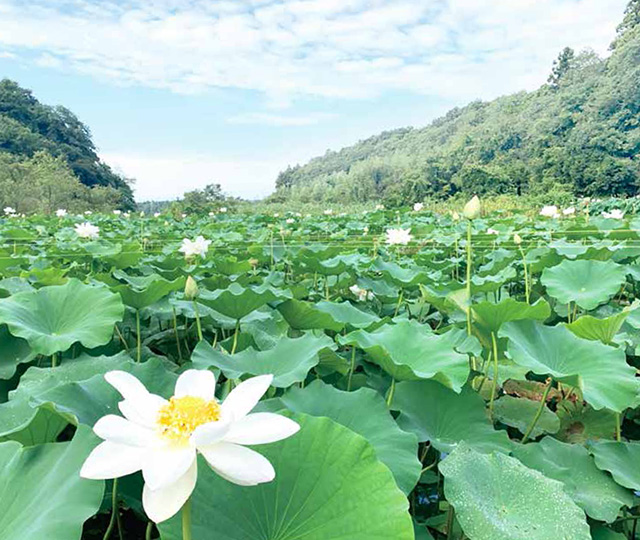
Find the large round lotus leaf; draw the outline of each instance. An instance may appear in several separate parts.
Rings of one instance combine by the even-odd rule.
[[[469,376],[469,359],[468,354],[460,352],[457,346],[460,340],[459,331],[455,329],[442,335],[435,335],[428,326],[420,324],[415,321],[403,321],[396,324],[386,325],[373,332],[358,330],[338,339],[341,344],[356,346],[367,352],[367,358],[379,365],[396,380],[409,380],[434,379],[442,384],[459,392]]]
[[[287,291],[275,289],[266,285],[258,287],[250,287],[246,288],[237,283],[232,283],[227,289],[223,289],[212,292],[202,291],[198,297],[200,302],[223,314],[236,320],[240,320],[255,310],[268,303],[280,299],[290,298],[291,294]]]
[[[391,408],[401,412],[397,422],[402,428],[416,434],[421,442],[428,441],[437,449],[443,452],[450,452],[463,441],[481,451],[491,451],[495,450],[508,452],[512,446],[505,431],[496,431],[487,416],[484,402],[480,396],[468,387],[464,387],[460,395],[434,381],[413,381],[399,383],[396,388]]]
[[[172,292],[183,289],[186,281],[186,277],[179,277],[172,281],[168,281],[157,274],[153,274],[146,276],[129,276],[123,272],[117,271],[113,273],[120,279],[124,279],[127,283],[112,287],[114,291],[120,294],[124,303],[129,306],[137,310],[142,309],[153,304]]]
[[[354,392],[344,392],[320,381],[315,381],[303,389],[293,387],[280,399],[288,408],[297,413],[328,417],[366,438],[374,448],[379,460],[389,467],[394,476],[399,487],[407,494],[415,487],[420,475],[421,465],[417,458],[418,441],[416,436],[401,430],[389,412],[382,396],[376,391],[366,388],[362,388]]]
[[[504,424],[516,428],[524,435],[540,409],[540,402],[524,398],[517,398],[507,395],[494,402],[494,417]],[[542,411],[531,433],[531,437],[535,438],[545,433],[553,434],[558,432],[560,428],[560,421],[556,414],[547,407],[543,407]]]
[[[545,320],[550,316],[551,312],[550,308],[547,302],[542,299],[532,305],[522,302],[517,301],[512,298],[507,298],[498,303],[483,302],[475,304],[471,307],[474,321],[474,329],[481,330],[484,335],[490,335],[492,332],[496,334],[503,324],[512,321],[529,319],[538,320]]]
[[[0,540],[80,540],[84,521],[99,511],[103,496],[105,482],[81,479],[79,475],[80,467],[97,440],[86,427],[77,431],[72,441],[68,443],[56,443],[24,448],[17,442],[0,442],[0,536]]]
[[[580,260],[572,261],[566,260],[558,265],[544,270],[541,277],[542,284],[546,287],[548,294],[563,304],[574,302],[583,309],[588,310],[594,309],[600,304],[607,301],[617,293],[626,279],[626,272],[625,267],[610,261],[603,262],[594,260]]]
[[[599,319],[589,315],[585,315],[579,318],[575,321],[566,325],[575,335],[581,338],[596,341],[600,341],[605,344],[611,344],[627,318],[636,310],[638,306],[637,300],[633,305],[625,308],[620,312],[606,318]]]
[[[578,338],[564,326],[549,327],[530,321],[519,321],[505,324],[500,331],[500,336],[509,338],[507,353],[513,361],[539,375],[551,375],[557,380],[580,389],[586,401],[596,409],[606,408],[620,412],[634,403],[637,398],[639,387],[638,381],[635,377],[635,369],[628,365],[623,351],[599,343]]]
[[[561,426],[559,432],[554,436],[564,442],[582,444],[589,441],[605,439],[614,439],[616,431],[616,414],[608,409],[595,410],[590,406],[580,401],[577,402],[564,400],[558,403],[556,413],[560,420]]]
[[[378,258],[371,267],[371,269],[382,273],[389,277],[394,283],[402,287],[414,286],[421,283],[427,283],[432,281],[424,270],[424,268],[414,266],[411,268],[405,268],[393,262],[389,262]]]
[[[546,540],[554,538],[566,540],[592,540],[584,513],[565,492],[563,484],[525,466],[516,459],[500,453],[482,454],[464,444],[454,450],[438,467],[445,478],[444,490],[447,500],[454,506],[457,518],[468,538],[475,540]]]
[[[25,446],[31,446],[55,441],[58,436],[68,423],[61,415],[45,406],[34,408],[27,399],[19,398],[0,404],[0,441],[10,440],[19,442]]]
[[[617,484],[609,475],[598,468],[593,459],[583,446],[562,443],[550,437],[546,437],[539,443],[533,443],[517,447],[512,454],[528,467],[539,471],[549,478],[557,480],[563,483],[566,491],[579,506],[592,518],[600,521],[611,522],[616,519],[621,506],[633,506],[633,496],[630,492]]]
[[[635,442],[631,443],[615,441],[601,441],[591,445],[590,450],[594,457],[596,466],[600,469],[609,472],[617,483],[627,488],[640,491],[640,443]]]
[[[274,348],[263,351],[257,351],[253,348],[249,348],[233,355],[228,354],[215,349],[205,341],[201,341],[195,348],[191,358],[194,366],[199,369],[206,369],[213,366],[222,370],[226,377],[236,379],[246,375],[253,375],[270,374],[274,375],[272,386],[285,388],[295,383],[304,381],[309,371],[319,363],[319,352],[325,348],[334,349],[336,344],[327,336],[316,337],[311,334],[306,334],[301,337],[293,339],[284,337],[278,340]]]
[[[0,379],[10,379],[15,374],[18,364],[29,362],[35,358],[36,354],[25,340],[11,335],[6,325],[0,325]]]
[[[379,317],[356,308],[349,302],[337,303],[326,301],[322,301],[314,305],[310,303],[292,299],[280,304],[278,308],[291,327],[299,330],[324,329],[339,332],[346,326],[357,328],[366,328],[379,321]]]
[[[366,540],[413,540],[414,534],[407,499],[397,487],[390,470],[377,459],[374,448],[362,437],[327,418],[301,416],[294,417],[301,426],[300,433],[283,441],[257,448],[275,466],[275,481],[255,487],[241,487],[228,482],[211,471],[203,460],[199,461],[198,481],[192,500],[193,540],[209,540],[214,533],[216,540],[326,540],[333,539]],[[182,539],[180,516],[160,525],[162,540],[178,540]]]
[[[87,348],[98,347],[111,341],[115,323],[123,319],[124,307],[119,297],[106,288],[86,285],[75,279],[71,279],[65,285],[59,286],[45,287],[36,291],[20,293],[5,299],[0,299],[0,322],[5,323],[13,335],[27,340],[33,351],[40,354],[49,355],[69,349],[74,343],[79,342]]]

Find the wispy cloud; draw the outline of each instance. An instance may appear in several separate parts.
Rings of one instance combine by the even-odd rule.
[[[227,123],[236,124],[261,125],[278,126],[308,126],[317,124],[338,117],[334,114],[324,113],[313,113],[302,115],[284,115],[264,113],[247,113],[229,118]]]
[[[368,98],[398,90],[462,100],[531,88],[543,81],[552,61],[563,46],[593,47],[600,52],[605,52],[628,0],[221,0],[65,0],[0,0],[0,47],[33,62],[83,73],[119,84],[164,88],[177,92],[197,92],[212,88],[238,88],[262,92],[268,100],[284,101],[301,96],[341,98]],[[271,115],[246,115],[245,121],[304,126],[302,119]],[[307,117],[304,122],[323,120]]]

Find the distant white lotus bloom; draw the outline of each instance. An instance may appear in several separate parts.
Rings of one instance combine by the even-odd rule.
[[[116,209],[117,210],[113,210],[113,214],[116,215],[121,215],[122,212],[121,211]]]
[[[556,218],[560,216],[557,206],[553,205],[547,205],[542,208],[540,212],[540,215],[544,217],[552,218]]]
[[[59,217],[63,217],[67,216],[67,210],[65,209],[58,209],[56,212],[56,216]]]
[[[273,379],[273,375],[263,375],[246,380],[233,389],[221,404],[215,397],[215,375],[208,370],[186,370],[177,380],[173,397],[168,400],[149,392],[139,380],[127,372],[113,371],[106,373],[105,378],[125,399],[118,404],[123,417],[115,415],[103,416],[92,429],[104,441],[95,448],[86,460],[80,472],[83,478],[100,480],[118,478],[141,470],[144,480],[142,502],[146,513],[151,520],[157,523],[165,521],[175,515],[191,496],[197,482],[197,453],[201,454],[213,470],[227,481],[243,486],[252,486],[272,481],[275,477],[275,470],[269,461],[259,453],[245,446],[271,443],[290,437],[299,431],[299,425],[291,419],[272,413],[250,413],[268,389]]]
[[[302,217],[302,213],[298,212],[297,213],[296,211],[295,216],[299,218]]]
[[[324,211],[324,215],[331,215],[333,214],[333,210],[332,209],[328,209]]]
[[[452,218],[454,221],[458,221],[460,220],[460,216],[457,211],[453,211],[452,214]]]
[[[375,206],[375,210],[377,211],[384,210],[384,208],[385,208],[383,204],[378,204]]]
[[[492,228],[488,228],[487,230],[487,234],[492,235],[498,235],[500,234],[499,231]]]
[[[183,252],[186,258],[191,258],[195,256],[200,256],[203,258],[205,257],[208,251],[211,241],[206,239],[202,236],[199,236],[193,241],[187,238],[183,239],[182,245],[178,251]]]
[[[142,211],[139,213],[140,217],[144,217],[145,216],[145,212],[143,211]]]
[[[520,245],[522,244],[522,239],[520,235],[516,233],[515,232],[513,239],[515,244],[519,246]]]
[[[15,214],[16,212],[17,211],[13,208],[8,206],[4,208],[4,214],[9,216]]]
[[[568,216],[574,215],[576,211],[575,207],[570,207],[566,208],[562,211],[563,215]]]
[[[88,210],[83,213],[86,215],[91,215],[92,213],[92,211]]]
[[[275,218],[277,218],[281,215],[278,213],[274,213],[273,216]]]
[[[157,218],[161,216],[161,213],[160,212],[156,212],[153,214],[155,218]]]
[[[97,238],[99,235],[99,227],[95,226],[88,222],[83,223],[75,225],[75,231],[79,238]]]
[[[374,296],[373,292],[367,290],[359,287],[357,284],[350,286],[349,289],[358,299],[360,301],[373,300]]]
[[[286,221],[287,224],[293,224],[295,223],[295,219],[291,218],[288,218]]]
[[[211,217],[215,216],[215,212],[212,211],[208,213],[208,216]]]
[[[220,213],[227,213],[228,210],[227,207],[222,207],[219,209]]]
[[[415,212],[419,212],[423,210],[424,208],[424,204],[419,202],[418,202],[413,205],[413,209]]]
[[[609,219],[615,219],[620,220],[624,218],[625,214],[625,213],[618,209],[614,209],[610,212],[602,212],[602,216]]]
[[[389,245],[407,245],[411,241],[412,237],[410,233],[410,229],[401,229],[388,229],[386,232],[386,243]]]
[[[130,212],[125,212],[123,215],[124,217],[129,218],[130,216]]]
[[[369,232],[369,227],[367,226],[365,226],[363,230],[363,236],[366,236]]]

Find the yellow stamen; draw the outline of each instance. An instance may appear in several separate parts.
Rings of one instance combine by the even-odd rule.
[[[207,401],[199,397],[186,396],[182,397],[172,397],[166,405],[159,410],[157,424],[162,436],[174,442],[181,443],[186,443],[193,432],[200,425],[220,420],[220,406],[216,400]]]

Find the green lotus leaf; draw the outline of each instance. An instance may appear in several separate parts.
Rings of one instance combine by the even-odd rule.
[[[529,319],[543,321],[551,315],[551,311],[550,307],[546,301],[542,299],[531,305],[524,302],[520,302],[512,298],[507,298],[496,304],[488,302],[475,303],[471,308],[475,325],[479,327],[484,333],[489,334],[492,332],[497,333],[504,323],[513,321]]]
[[[563,484],[525,466],[516,459],[500,453],[485,455],[466,445],[460,445],[438,466],[445,479],[444,490],[447,500],[454,506],[457,518],[468,538],[475,540],[548,540],[556,537],[565,540],[590,540],[591,536],[584,513],[565,492]]]
[[[415,286],[421,283],[428,283],[433,281],[426,272],[422,268],[415,266],[411,268],[405,268],[393,262],[385,261],[379,258],[371,266],[371,270],[377,271],[382,273],[390,278],[392,282],[401,287]]]
[[[16,399],[0,404],[0,441],[10,440],[16,441],[25,446],[31,446],[55,441],[58,436],[68,423],[61,415],[47,407],[33,407],[27,399]]]
[[[221,369],[227,378],[236,379],[246,375],[274,374],[272,386],[286,388],[295,383],[304,381],[309,371],[319,363],[319,352],[326,348],[335,349],[335,343],[327,336],[316,337],[311,334],[306,334],[299,338],[283,338],[278,340],[274,348],[263,351],[259,351],[249,348],[233,355],[228,354],[215,349],[205,341],[201,341],[194,350],[191,359],[195,367],[199,369],[206,369],[212,366]]]
[[[141,277],[133,276],[129,276],[120,271],[115,271],[114,275],[121,279],[127,280],[126,284],[117,285],[111,288],[120,294],[124,303],[134,309],[139,310],[144,308],[153,304],[174,291],[182,290],[185,287],[186,277],[179,277],[171,281],[165,279],[157,274]]]
[[[367,358],[379,365],[396,380],[410,380],[433,379],[459,393],[469,374],[469,354],[458,352],[457,347],[461,330],[455,329],[438,336],[426,325],[422,325],[412,320],[384,326],[372,332],[358,330],[345,336],[338,337],[338,341],[343,345],[357,346],[367,353]]]
[[[278,300],[283,300],[291,297],[290,292],[276,289],[267,285],[263,285],[259,287],[244,287],[237,283],[232,283],[228,288],[215,291],[214,292],[202,291],[198,301],[227,316],[235,320],[240,320],[255,310],[270,302]]]
[[[590,445],[590,451],[594,457],[596,466],[600,469],[609,472],[617,483],[627,488],[640,491],[640,443],[634,442],[612,441],[600,441]]]
[[[592,536],[592,540],[627,540],[627,538],[624,534],[615,532],[605,527],[601,526],[594,526],[591,531]]]
[[[82,535],[83,522],[99,511],[104,493],[104,482],[82,479],[79,475],[80,467],[98,439],[86,428],[77,431],[72,441],[67,443],[54,443],[25,448],[13,441],[0,443],[0,534],[0,540],[79,540]]]
[[[279,304],[278,309],[292,328],[300,330],[323,329],[339,332],[347,326],[354,328],[367,328],[381,320],[377,316],[363,311],[354,306],[348,301],[337,303],[326,301],[321,301],[315,304],[292,299]]]
[[[563,304],[574,302],[583,309],[588,311],[607,301],[617,293],[626,280],[626,271],[624,266],[610,261],[603,262],[594,260],[580,260],[572,261],[566,260],[551,268],[547,268],[542,272],[541,283],[546,287],[548,294]]]
[[[198,482],[192,497],[193,540],[208,540],[215,530],[215,540],[281,540],[285,538],[311,540],[345,539],[354,540],[414,540],[414,534],[407,499],[397,487],[389,469],[378,460],[374,449],[364,438],[327,418],[318,418],[301,415],[293,418],[302,426],[300,432],[292,437],[274,444],[260,446],[259,451],[275,466],[275,481],[250,488],[235,485],[214,474],[201,458],[199,462]],[[159,525],[162,540],[182,540],[180,516]]]
[[[31,348],[26,340],[10,335],[7,325],[0,325],[0,379],[9,379],[15,375],[18,364],[31,362],[36,357],[36,353]]]
[[[566,491],[578,506],[582,508],[589,517],[600,521],[611,522],[615,520],[621,507],[626,506],[633,506],[633,497],[631,492],[618,485],[609,475],[598,468],[585,448],[581,446],[563,443],[547,436],[538,443],[517,446],[512,454],[526,466],[539,471],[547,477],[563,482]]]
[[[523,435],[532,423],[539,410],[540,402],[522,398],[517,398],[510,396],[505,396],[494,402],[494,417],[504,424],[518,429]],[[544,407],[540,416],[536,422],[534,428],[531,433],[531,438],[535,438],[545,433],[553,434],[558,432],[560,428],[560,421],[557,415],[547,407]]]
[[[379,460],[389,467],[402,491],[407,495],[415,486],[421,473],[421,463],[417,460],[418,444],[417,437],[400,429],[388,411],[385,401],[379,393],[367,388],[362,388],[354,392],[343,392],[318,380],[303,389],[292,387],[280,400],[292,411],[313,416],[327,417],[361,435],[372,445]]]
[[[104,287],[86,285],[75,279],[70,279],[65,285],[46,287],[35,291],[19,293],[4,299],[0,299],[0,323],[6,323],[12,335],[25,339],[35,353],[49,355],[69,349],[74,343],[79,342],[87,348],[95,348],[111,341],[115,323],[123,319],[124,307],[118,296]]]
[[[575,335],[581,338],[593,341],[599,341],[608,345],[614,342],[614,338],[619,331],[626,320],[638,306],[637,300],[633,305],[625,307],[622,311],[609,317],[600,319],[586,314],[575,321],[566,325]]]
[[[635,375],[635,369],[628,365],[623,351],[596,342],[580,339],[564,326],[549,327],[527,320],[507,323],[500,329],[500,335],[509,339],[507,353],[513,361],[539,375],[550,375],[559,381],[580,389],[586,401],[596,409],[606,408],[620,412],[634,403],[637,398],[639,385]]]
[[[411,381],[397,384],[391,408],[401,412],[397,420],[401,428],[417,435],[420,442],[430,441],[433,446],[442,452],[450,452],[463,442],[483,452],[496,451],[509,452],[511,443],[505,431],[495,431],[486,412],[485,404],[481,397],[466,385],[459,394],[433,381]]]
[[[608,409],[595,410],[590,406],[580,401],[576,402],[564,400],[558,403],[556,413],[560,420],[561,424],[560,431],[554,436],[563,442],[582,444],[589,441],[605,439],[614,439],[616,431],[616,414]]]

